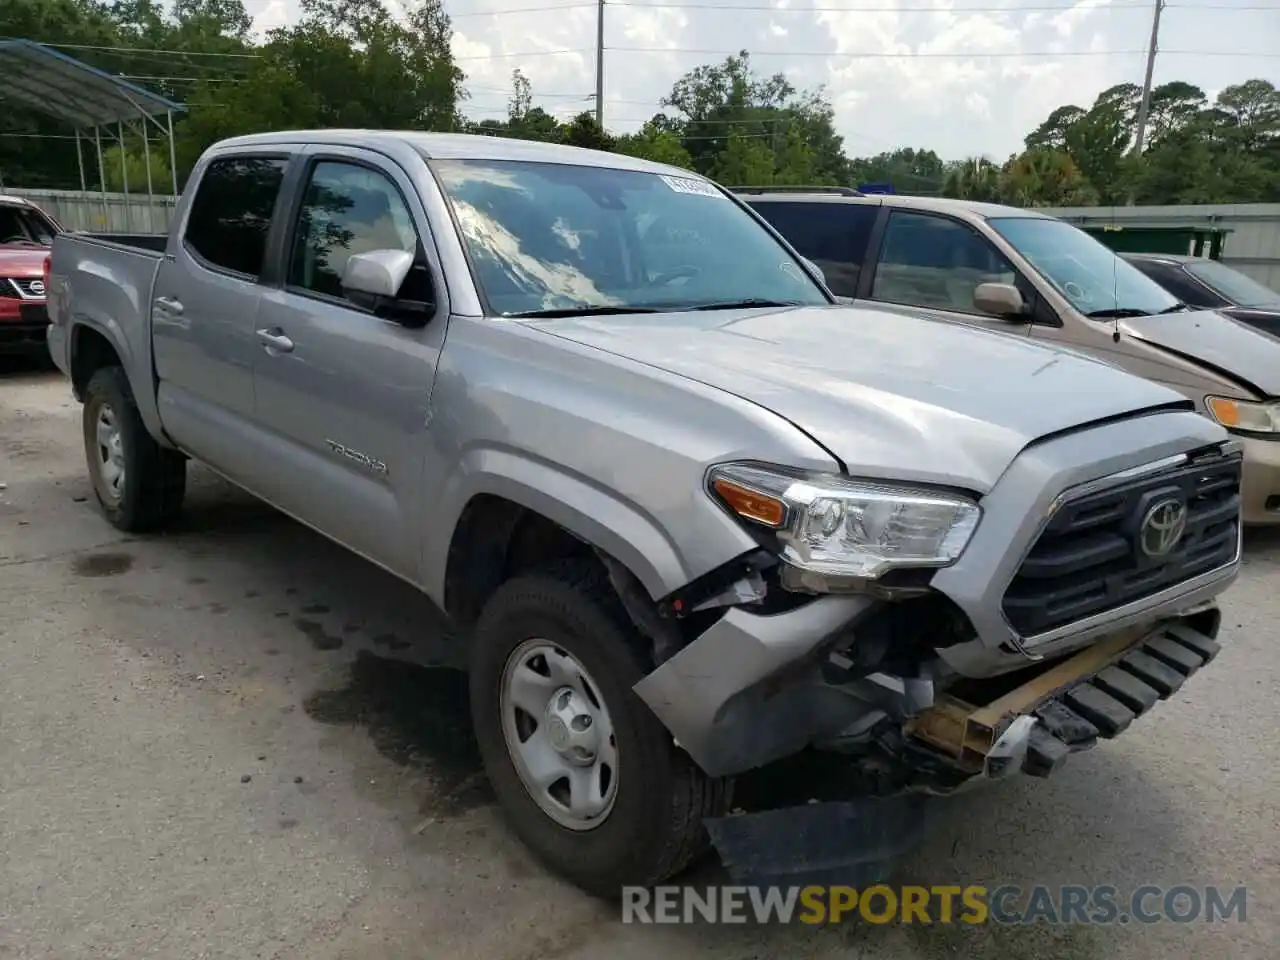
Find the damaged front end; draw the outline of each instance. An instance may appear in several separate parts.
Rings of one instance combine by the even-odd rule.
[[[823,755],[828,769],[849,768],[843,796],[781,798],[707,825],[730,870],[782,879],[807,866],[866,878],[883,872],[885,860],[913,844],[922,825],[903,799],[945,795],[1018,772],[1044,778],[1060,768],[1068,755],[1117,735],[1216,655],[1220,614],[1212,601],[1239,574],[1239,452],[1214,444],[1062,490],[1040,493],[1009,471],[1029,502],[993,510],[973,536],[982,507],[958,494],[890,490],[890,496],[913,503],[907,548],[856,557],[843,568],[821,539],[833,527],[824,499],[862,497],[862,516],[893,532],[874,500],[888,488],[852,483],[787,481],[745,469],[716,491],[736,513],[771,528],[758,552],[739,559],[656,605],[634,592],[619,591],[638,626],[654,639],[657,667],[634,687],[682,747],[711,776],[789,776],[778,764],[798,755]],[[1141,555],[1142,521],[1153,508],[1178,499],[1187,507],[1182,541],[1161,558]],[[1004,608],[1026,618],[1029,609],[1050,626],[1037,637],[1017,634]],[[832,839],[844,834],[878,838],[837,851]],[[1062,610],[1084,610],[1074,626],[1062,626]],[[1016,574],[1039,578],[1025,587]]]
[[[1069,755],[1116,736],[1216,656],[1220,613],[1215,606],[1115,633],[1058,660],[1035,662],[997,677],[966,678],[951,670],[930,644],[965,641],[961,615],[939,596],[922,596],[900,602],[866,597],[820,597],[782,613],[760,614],[729,606],[713,625],[642,680],[635,689],[670,729],[678,742],[709,775],[736,776],[738,813],[706,821],[714,846],[736,882],[764,884],[840,883],[862,885],[883,881],[900,858],[918,845],[931,823],[932,800],[1018,773],[1044,778],[1059,770]]]

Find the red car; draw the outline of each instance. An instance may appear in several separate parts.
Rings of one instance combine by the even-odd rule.
[[[44,345],[48,320],[45,297],[47,279],[45,269],[54,235],[63,230],[57,221],[23,198],[0,195],[0,351],[38,347]]]

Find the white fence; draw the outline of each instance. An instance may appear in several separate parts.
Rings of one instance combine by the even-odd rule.
[[[36,204],[53,216],[68,230],[120,233],[166,233],[176,200],[175,196],[161,195],[109,193],[18,188],[1,191],[6,195],[20,196]]]

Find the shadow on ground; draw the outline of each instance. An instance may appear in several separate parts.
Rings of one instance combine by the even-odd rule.
[[[56,372],[57,368],[45,348],[34,348],[18,352],[0,352],[0,381],[14,380],[47,376],[51,372]]]
[[[304,710],[313,720],[326,725],[364,726],[379,753],[396,764],[427,776],[433,786],[419,812],[442,816],[456,816],[469,809],[495,802],[483,773],[476,743],[471,729],[466,674],[448,667],[426,667],[360,651],[350,666],[349,681],[340,688],[316,692],[304,700]]]

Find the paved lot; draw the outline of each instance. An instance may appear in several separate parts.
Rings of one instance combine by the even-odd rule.
[[[1214,665],[1120,740],[1069,762],[1070,775],[1047,783],[1019,780],[951,802],[932,842],[906,866],[904,880],[929,883],[1248,884],[1247,924],[946,928],[859,926],[817,929],[623,926],[612,911],[545,875],[501,826],[468,741],[462,678],[446,666],[458,654],[429,605],[410,589],[199,471],[182,528],[152,540],[124,539],[96,515],[85,478],[77,406],[56,373],[0,359],[0,764],[0,958],[305,958],[309,960],[635,960],[979,957],[1009,960],[1195,957],[1274,959],[1280,940],[1280,653],[1280,536],[1252,537],[1246,573],[1227,603],[1226,650]]]

